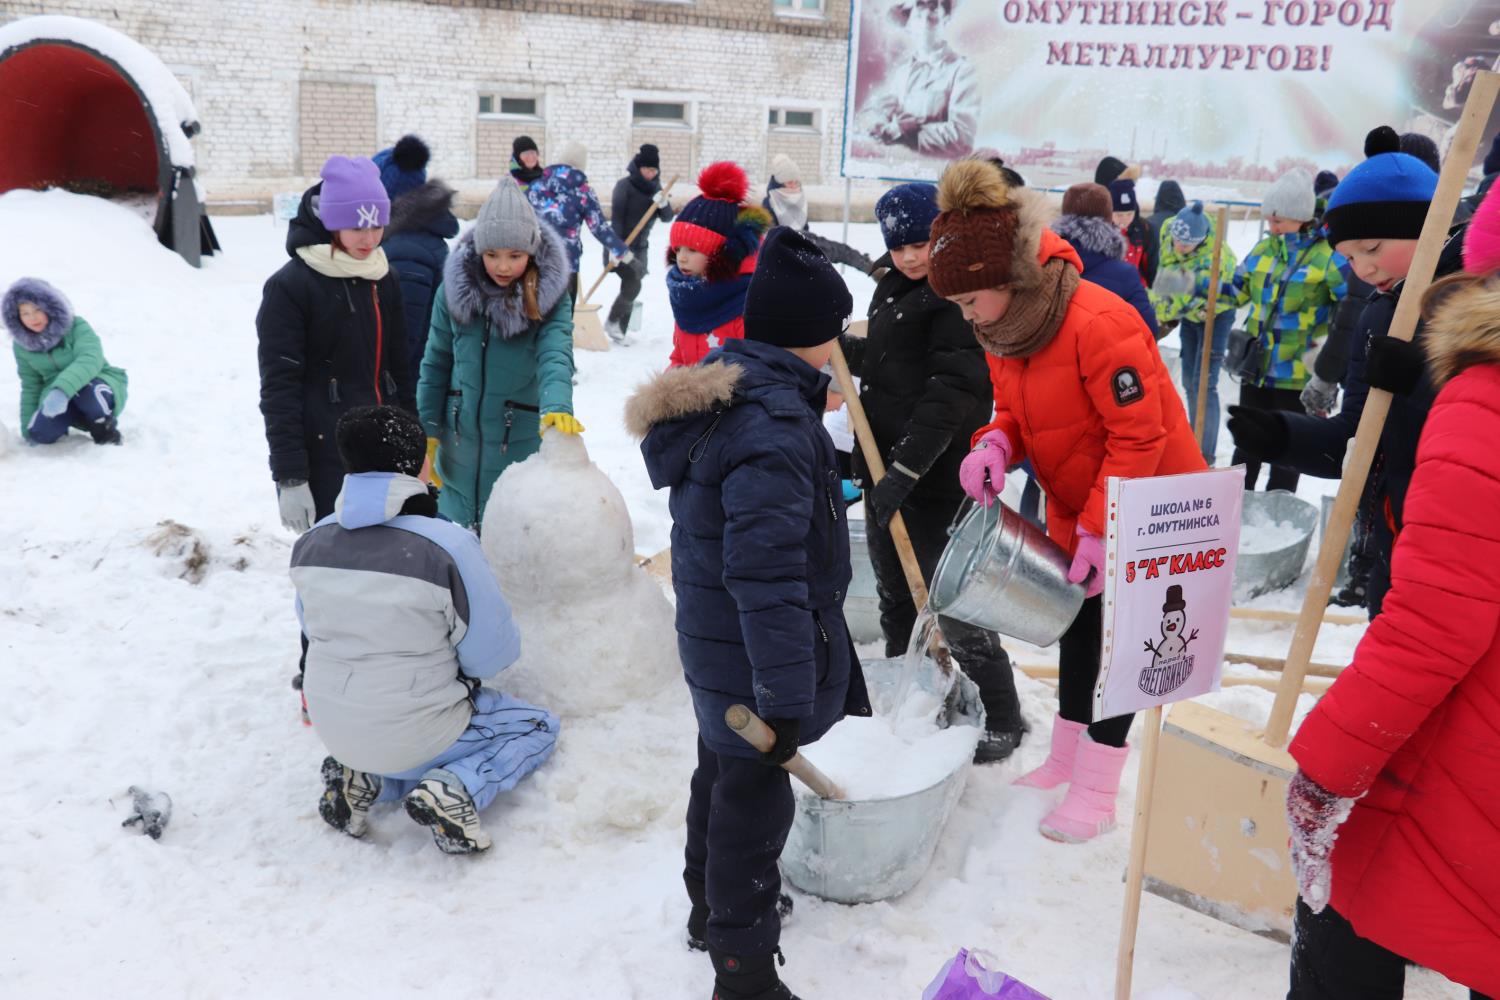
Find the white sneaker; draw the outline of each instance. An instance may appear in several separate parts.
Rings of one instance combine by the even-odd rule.
[[[362,837],[367,829],[368,810],[378,797],[381,789],[381,780],[379,776],[353,770],[343,765],[331,756],[323,760],[321,771],[325,786],[319,805],[320,816],[333,828],[356,838]]]
[[[605,331],[612,342],[619,344],[623,344],[628,336],[626,332],[614,319],[606,320],[604,325]]]
[[[426,774],[404,801],[407,813],[414,821],[430,828],[438,848],[446,854],[468,854],[487,850],[491,845],[491,837],[481,829],[473,799],[456,776],[446,770],[434,769]]]

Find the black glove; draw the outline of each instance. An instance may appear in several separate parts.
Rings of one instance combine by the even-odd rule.
[[[865,496],[865,507],[868,517],[882,528],[888,527],[891,519],[918,481],[893,466],[887,469],[885,476]]]
[[[1238,448],[1252,458],[1264,461],[1275,461],[1281,457],[1288,447],[1289,437],[1285,421],[1278,412],[1233,405],[1228,408],[1229,416],[1227,426]]]
[[[1423,350],[1415,344],[1388,336],[1371,339],[1368,349],[1365,367],[1365,378],[1368,385],[1400,395],[1408,394],[1416,387],[1424,372],[1425,360]]]
[[[799,751],[801,720],[796,718],[788,719],[768,719],[764,720],[766,724],[776,734],[776,740],[770,751],[761,754],[760,759],[763,763],[779,767],[791,759]]]

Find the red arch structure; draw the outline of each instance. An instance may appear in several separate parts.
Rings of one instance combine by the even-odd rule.
[[[64,187],[85,193],[131,193],[156,195],[157,209],[154,228],[161,242],[194,264],[218,247],[197,195],[193,166],[173,163],[172,145],[143,87],[120,61],[83,39],[37,37],[0,49],[0,136],[6,136],[4,156],[0,156],[0,192],[21,188]],[[138,50],[128,39],[90,24],[89,40],[114,37]],[[190,136],[199,129],[197,121],[174,125]]]

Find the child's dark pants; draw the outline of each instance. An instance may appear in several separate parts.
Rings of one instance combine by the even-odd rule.
[[[717,755],[698,738],[698,765],[692,777],[686,821],[687,839],[684,879],[692,898],[695,884],[705,886],[710,913],[706,942],[716,951],[745,956],[769,953],[778,947],[781,926],[777,906],[781,885],[778,862],[793,821],[794,803],[788,772],[753,759]]]

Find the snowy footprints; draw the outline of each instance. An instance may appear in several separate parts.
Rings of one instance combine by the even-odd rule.
[[[368,828],[368,810],[379,795],[381,784],[380,777],[347,768],[331,756],[324,758],[321,773],[325,786],[319,805],[320,816],[333,828],[356,838],[363,837]]]
[[[456,855],[478,853],[491,847],[491,837],[481,829],[475,804],[461,782],[447,771],[435,770],[428,773],[404,799],[406,812],[415,822],[430,827],[437,847],[444,853]]]
[[[460,855],[482,852],[491,846],[491,838],[480,826],[475,803],[461,782],[448,771],[436,769],[428,772],[404,798],[403,807],[413,821],[430,829],[436,846],[445,854]],[[354,838],[361,838],[368,832],[368,813],[383,789],[380,776],[352,770],[330,756],[324,759],[321,770],[325,788],[319,803],[319,814],[329,826]]]

